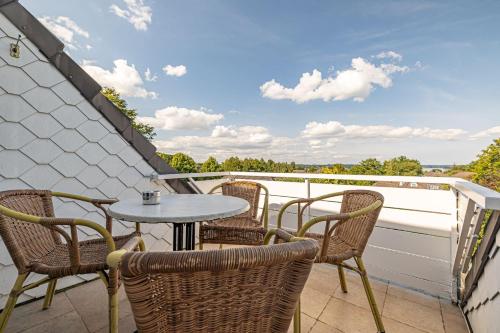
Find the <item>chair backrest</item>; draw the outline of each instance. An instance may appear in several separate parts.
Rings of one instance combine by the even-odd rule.
[[[259,201],[261,189],[261,185],[259,183],[248,181],[234,181],[230,182],[222,183],[222,191],[223,195],[233,196],[238,197],[244,199],[248,201],[250,205],[250,209],[246,212],[237,216],[238,217],[247,217],[255,219],[257,218]]]
[[[133,252],[125,254],[122,258],[120,266],[122,279],[135,319],[138,330],[142,333],[157,332],[287,332],[302,290],[307,279],[319,247],[316,241],[309,239],[294,242],[267,246],[204,251],[166,252]]]
[[[41,256],[53,250],[55,246],[61,242],[59,235],[55,232],[44,226],[34,223],[30,223],[6,216],[0,213],[0,234],[16,266],[21,273],[29,272],[29,267],[32,262]],[[54,217],[51,192],[42,190],[14,190],[0,192],[0,205],[19,212],[44,217]]]
[[[340,214],[341,213],[349,213],[366,207],[380,199],[381,203],[379,207],[367,213],[357,217],[346,220],[336,229],[334,235],[338,237],[356,250],[357,255],[361,255],[363,252],[376,223],[383,204],[384,198],[380,193],[368,190],[350,190],[344,191]]]

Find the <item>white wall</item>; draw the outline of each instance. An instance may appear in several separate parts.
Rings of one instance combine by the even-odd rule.
[[[362,188],[377,191],[384,195],[385,202],[378,221],[364,254],[364,261],[370,275],[385,280],[391,281],[400,285],[440,297],[450,298],[451,282],[451,227],[456,224],[455,215],[455,196],[449,191],[438,191],[434,190],[352,186],[311,183],[311,197],[356,188]],[[270,223],[274,225],[280,207],[285,203],[296,198],[308,196],[305,183],[260,181],[270,190]],[[311,218],[339,211],[341,197],[315,204],[311,210]],[[286,213],[284,220],[284,226],[296,230],[296,205]],[[224,180],[197,181],[198,186],[206,193],[216,184]],[[322,233],[322,226],[318,226],[314,231]],[[307,221],[306,215],[303,222]]]
[[[99,198],[120,198],[139,197],[140,193],[150,183],[146,178],[154,171],[139,154],[122,138],[108,121],[84,99],[82,95],[46,59],[29,40],[23,39],[20,44],[22,56],[18,59],[9,56],[9,46],[21,32],[0,13],[0,191],[25,188],[48,189],[86,195]],[[90,205],[65,200],[53,199],[58,217],[82,217],[104,224],[103,216]],[[3,305],[16,277],[17,271],[2,241],[0,239],[0,309]],[[146,244],[149,249],[167,249],[170,245],[170,226],[162,225],[142,226]],[[133,232],[133,224],[115,221],[114,234]],[[67,277],[57,284],[60,288],[83,281],[94,276]],[[25,292],[18,301],[23,301],[43,294],[45,286]],[[82,228],[79,236],[81,240],[97,236],[94,232]],[[172,191],[164,185],[163,191]]]

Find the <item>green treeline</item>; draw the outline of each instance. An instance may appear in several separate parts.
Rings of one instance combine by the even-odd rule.
[[[236,156],[230,157],[220,163],[212,156],[202,163],[196,163],[188,154],[178,153],[172,155],[164,153],[157,153],[180,173],[208,172],[231,171],[260,172],[285,173],[299,172],[333,174],[376,175],[405,176],[425,176],[421,163],[417,160],[402,156],[383,161],[373,158],[369,158],[350,166],[335,164],[327,166],[306,166],[290,162],[276,162],[272,160],[268,160],[253,158],[240,158]],[[498,138],[478,155],[477,159],[466,165],[456,165],[446,172],[442,172],[434,170],[428,175],[437,176],[454,176],[463,177],[500,192],[500,138]],[[374,182],[361,181],[316,180],[318,182],[345,184],[370,185]],[[286,179],[290,181],[295,179]]]

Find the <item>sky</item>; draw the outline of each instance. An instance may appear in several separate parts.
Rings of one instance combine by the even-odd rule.
[[[65,50],[92,76],[102,85],[114,87],[138,112],[141,121],[154,126],[158,135],[153,142],[161,152],[186,152],[199,162],[213,155],[220,161],[230,156],[253,157],[310,164],[353,163],[372,157],[383,160],[402,155],[417,159],[426,164],[468,163],[495,138],[500,137],[500,36],[500,1],[284,1],[185,0],[171,1],[149,0],[45,0],[20,0],[22,4],[46,25],[65,45]]]

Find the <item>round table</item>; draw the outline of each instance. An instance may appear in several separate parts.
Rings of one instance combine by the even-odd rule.
[[[127,221],[139,223],[172,223],[174,228],[173,239],[173,250],[194,250],[195,244],[195,223],[230,217],[243,213],[249,210],[250,206],[246,200],[231,196],[200,194],[173,194],[160,197],[160,204],[154,205],[143,205],[141,197],[130,199],[120,201],[109,206],[108,211],[109,215],[117,219]]]

